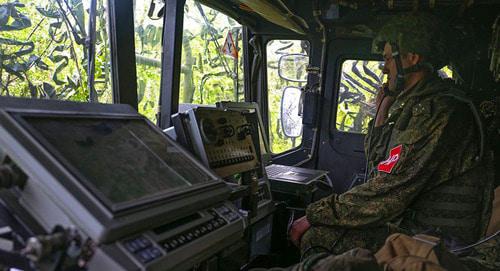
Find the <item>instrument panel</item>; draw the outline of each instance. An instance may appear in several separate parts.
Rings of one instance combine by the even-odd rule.
[[[57,229],[71,228],[74,235],[89,242],[92,257],[88,261],[88,270],[189,270],[194,266],[217,255],[227,247],[242,239],[246,223],[233,203],[227,201],[232,191],[221,179],[177,143],[168,137],[157,127],[129,106],[117,105],[82,104],[70,102],[31,100],[0,98],[0,148],[28,175],[28,180],[17,192],[16,205],[43,228],[44,232],[49,233]],[[241,128],[235,127],[235,136],[243,133]]]
[[[195,151],[202,160],[220,176],[224,178],[235,174],[255,169],[259,167],[259,156],[255,147],[252,137],[255,132],[253,126],[249,123],[242,112],[200,107],[189,111],[192,139]]]

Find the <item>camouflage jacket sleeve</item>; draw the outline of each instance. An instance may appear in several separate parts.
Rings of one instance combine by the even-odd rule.
[[[435,101],[431,100],[424,104],[424,110],[412,114],[412,108],[406,109],[408,117],[399,117],[393,125],[392,132],[393,136],[389,143],[389,150],[396,147],[401,146],[401,151],[398,158],[389,173],[379,171],[367,182],[341,195],[335,194],[310,204],[306,210],[307,217],[312,225],[319,225],[353,227],[359,227],[384,224],[398,217],[422,191],[438,185],[445,181],[443,178],[435,180],[432,176],[448,157],[446,151],[460,144],[472,144],[460,137],[475,128],[470,112],[465,108],[447,101],[434,104]],[[456,159],[461,168],[464,162]],[[386,152],[386,157],[391,157]]]

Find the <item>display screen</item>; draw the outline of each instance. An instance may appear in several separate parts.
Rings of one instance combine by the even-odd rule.
[[[35,131],[35,136],[42,136],[41,144],[50,144],[52,151],[58,152],[58,154],[75,174],[88,188],[113,205],[147,198],[152,196],[175,191],[180,189],[214,180],[174,145],[169,142],[161,132],[156,130],[143,119],[139,118],[109,118],[36,116],[24,116],[23,118]]]

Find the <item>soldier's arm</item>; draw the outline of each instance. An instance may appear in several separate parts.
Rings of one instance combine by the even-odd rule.
[[[450,112],[446,110],[412,118],[406,132],[401,134],[400,141],[389,149],[401,146],[401,151],[397,160],[390,172],[386,173],[380,171],[366,183],[340,195],[335,194],[309,205],[306,211],[307,218],[312,225],[324,225],[354,227],[358,227],[383,224],[400,215],[419,193],[429,185],[439,185],[435,183],[429,184],[432,175],[446,157],[448,149],[461,143],[461,135],[474,126],[462,110]]]
[[[377,155],[380,151],[380,141],[382,134],[383,128],[386,124],[387,117],[389,109],[396,99],[394,97],[386,96],[384,93],[384,86],[382,86],[377,94],[375,106],[376,108],[376,115],[374,119],[369,122],[368,127],[368,132],[365,138],[365,152],[367,159],[370,163],[374,163],[378,160]],[[378,150],[376,146],[379,146]]]

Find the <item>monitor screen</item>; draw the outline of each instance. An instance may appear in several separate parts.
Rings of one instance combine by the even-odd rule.
[[[101,118],[70,116],[51,116],[23,116],[24,120],[34,129],[33,133],[43,145],[48,145],[50,151],[55,153],[69,170],[93,193],[113,209],[112,205],[142,200],[215,180],[207,174],[164,136],[144,119],[140,118]]]

